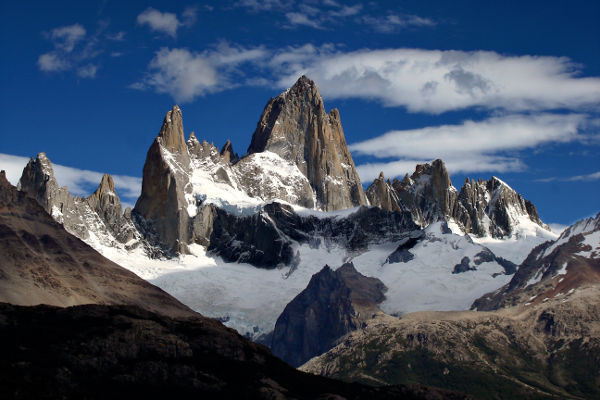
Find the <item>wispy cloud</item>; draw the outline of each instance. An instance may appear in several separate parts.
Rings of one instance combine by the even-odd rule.
[[[235,6],[248,8],[253,12],[269,11],[276,10],[288,9],[292,6],[294,2],[289,0],[240,0],[235,3]]]
[[[86,30],[81,24],[77,23],[72,25],[55,28],[48,32],[43,32],[43,35],[52,43],[53,49],[39,56],[37,62],[38,67],[41,71],[48,72],[57,72],[73,70],[79,78],[95,78],[96,74],[100,67],[96,57],[103,53],[102,42],[106,40],[116,42],[124,40],[125,32],[121,31],[116,33],[105,33],[109,23],[100,21],[95,32],[88,34]]]
[[[262,47],[252,48],[246,48],[238,46],[232,46],[225,42],[221,42],[213,49],[198,53],[184,49],[177,49],[161,48],[150,62],[146,76],[140,81],[133,84],[131,88],[141,90],[153,90],[159,93],[166,93],[170,95],[178,102],[188,102],[199,96],[224,90],[240,84],[233,78],[242,74],[238,67],[245,63],[254,63],[266,57],[266,52]]]
[[[40,70],[48,72],[57,71],[63,71],[71,68],[71,62],[69,61],[70,55],[73,51],[76,45],[84,39],[86,31],[82,25],[76,23],[72,25],[60,27],[53,29],[49,32],[45,32],[44,36],[52,42],[54,49],[47,53],[40,55],[38,59],[38,66]]]
[[[176,37],[177,31],[180,27],[188,27],[193,25],[197,19],[197,7],[187,7],[181,15],[181,20],[173,13],[160,11],[151,7],[149,7],[138,15],[136,20],[139,25],[144,25],[148,27],[153,31],[167,34],[172,37]]]
[[[580,67],[564,57],[508,56],[488,51],[449,51],[410,49],[361,50],[346,52],[329,47],[325,48],[303,46],[276,51],[275,57],[280,60],[293,59],[293,63],[283,61],[278,65],[272,63],[273,72],[280,75],[278,81],[279,87],[288,87],[302,74],[308,75],[318,83],[322,93],[330,98],[360,98],[377,100],[388,106],[399,106],[413,112],[439,113],[475,107],[521,111],[589,107],[597,109],[600,102],[600,77],[580,77]]]
[[[175,13],[161,12],[151,7],[149,7],[137,16],[137,23],[141,25],[147,25],[151,30],[165,33],[175,38],[180,23]]]
[[[565,177],[552,177],[540,179],[536,181],[543,182],[549,182],[560,181],[565,182],[588,181],[593,181],[600,180],[600,171],[594,173]]]
[[[321,93],[328,98],[356,98],[378,101],[389,107],[405,107],[408,111],[437,114],[449,111],[477,108],[491,111],[536,112],[560,109],[596,111],[600,108],[600,77],[581,77],[581,67],[564,57],[509,56],[487,51],[449,51],[414,49],[396,49],[344,51],[332,44],[317,46],[310,44],[274,49],[262,47],[246,47],[222,42],[200,53],[184,49],[161,49],[150,62],[148,76],[132,86],[138,88],[153,88],[162,93],[170,93],[177,99],[188,101],[202,94],[226,89],[247,82],[257,82],[256,71],[260,71],[260,80],[269,86],[288,88],[302,75],[307,75],[318,83]],[[254,67],[244,71],[238,69],[241,62]],[[235,55],[229,65],[219,59]],[[236,85],[232,79],[233,71],[237,79]]]
[[[505,156],[506,151],[518,151],[550,143],[565,143],[580,139],[580,128],[585,125],[586,116],[579,114],[538,114],[530,115],[519,114],[494,117],[481,121],[468,120],[458,125],[446,125],[409,130],[391,131],[375,138],[349,145],[349,149],[357,156],[364,155],[386,160],[381,162],[362,164],[357,167],[361,178],[367,181],[373,179],[381,171],[390,176],[398,176],[411,171],[416,163],[442,158],[452,173],[467,172],[501,172],[522,170],[526,165],[516,156]]]
[[[318,29],[322,29],[322,21],[318,21],[312,18],[308,15],[304,13],[298,12],[289,12],[285,14],[285,15],[289,23],[293,25],[302,25],[307,26]]]
[[[375,30],[382,33],[393,33],[403,29],[419,27],[431,27],[437,25],[432,19],[409,14],[388,14],[383,16],[378,16],[366,15],[361,18],[362,22],[370,26]]]
[[[234,4],[239,7],[244,7],[255,13],[260,12],[281,13],[285,16],[287,24],[278,24],[284,28],[308,27],[318,29],[332,29],[337,26],[350,23],[359,26],[366,26],[377,32],[384,33],[392,33],[404,29],[436,26],[436,22],[430,18],[420,16],[412,14],[396,13],[389,11],[382,11],[370,4],[366,6],[359,2],[353,4],[343,3],[334,0],[312,1],[305,2],[297,1],[269,0],[265,1],[249,0],[240,0]]]
[[[77,75],[82,78],[95,78],[98,67],[95,65],[90,63],[77,69]]]
[[[103,173],[99,172],[69,167],[57,164],[53,164],[54,175],[59,185],[68,187],[70,193],[80,196],[89,196],[96,188],[101,180]],[[141,188],[142,178],[123,175],[112,175],[115,185],[116,190],[123,201],[124,206],[133,204],[141,192]],[[17,184],[22,174],[23,169],[27,164],[30,158],[0,153],[0,170],[5,170],[7,178],[13,185]]]

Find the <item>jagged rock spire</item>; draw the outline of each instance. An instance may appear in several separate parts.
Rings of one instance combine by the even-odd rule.
[[[291,88],[269,101],[264,110],[252,138],[248,153],[256,153],[267,151],[275,153],[284,159],[295,164],[301,172],[307,177],[316,196],[318,206],[324,210],[331,211],[361,205],[367,205],[367,201],[355,166],[346,144],[338,110],[334,109],[326,114],[323,101],[316,83],[303,75]]]
[[[383,170],[366,191],[366,195],[369,201],[370,205],[379,207],[388,211],[400,211],[401,209],[397,195],[389,183],[385,181]]]
[[[166,115],[158,135],[148,151],[143,171],[142,191],[133,211],[144,218],[146,222],[157,238],[158,244],[170,251],[181,253],[188,253],[187,245],[188,241],[188,222],[189,216],[187,212],[188,203],[186,196],[192,189],[189,180],[191,173],[190,158],[184,135],[181,110],[176,104]]]
[[[57,220],[62,223],[69,224],[62,217],[69,218],[71,213],[63,214],[63,210],[72,209],[75,207],[73,198],[68,191],[66,187],[60,187],[54,176],[52,164],[45,153],[39,153],[34,160],[32,157],[24,169],[18,184],[17,189],[26,193],[30,197],[34,198],[45,210]]]
[[[227,162],[235,163],[239,160],[239,156],[234,152],[233,147],[230,140],[228,139],[222,149],[221,148],[220,154],[224,159]]]
[[[162,139],[162,146],[169,151],[175,153],[183,153],[186,147],[183,128],[182,113],[180,109],[177,105],[174,105],[172,109],[166,113],[162,126],[158,135],[158,137]]]
[[[482,236],[504,237],[512,234],[520,217],[527,216],[530,220],[544,229],[548,229],[538,216],[536,207],[496,176],[487,181],[466,179],[460,193],[453,186],[448,172],[443,161],[438,159],[430,163],[416,165],[415,171],[410,177],[407,173],[402,180],[395,179],[390,187],[386,185],[382,174],[370,185],[366,192],[371,204],[387,210],[406,209],[410,211],[415,222],[422,226],[441,220],[453,220],[464,232]]]

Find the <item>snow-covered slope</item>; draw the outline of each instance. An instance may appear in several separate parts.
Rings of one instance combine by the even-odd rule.
[[[187,305],[205,315],[220,319],[243,334],[256,338],[271,331],[278,317],[288,303],[306,287],[312,275],[319,272],[326,263],[335,269],[347,261],[352,261],[359,272],[365,275],[379,278],[389,289],[381,306],[386,313],[399,314],[422,310],[466,310],[476,298],[507,283],[512,275],[505,275],[506,268],[493,260],[478,255],[487,251],[485,247],[471,241],[469,237],[448,233],[442,233],[442,223],[429,225],[424,235],[409,251],[415,256],[408,262],[389,263],[385,262],[401,241],[395,241],[373,245],[362,251],[350,250],[342,246],[323,243],[317,246],[306,244],[295,247],[300,262],[294,266],[268,270],[260,269],[248,264],[224,262],[221,258],[207,254],[203,247],[197,245],[191,246],[192,254],[173,259],[150,259],[139,249],[129,252],[119,249],[102,246],[98,248],[103,255],[157,285]],[[460,273],[452,273],[465,257],[469,258],[471,269]],[[345,218],[336,213],[336,218]]]
[[[472,306],[480,310],[489,310],[518,304],[528,306],[556,298],[565,298],[583,287],[600,283],[600,213],[594,217],[580,221],[564,230],[558,239],[554,241],[549,241],[533,249],[509,283],[496,291],[487,294],[476,301]]]

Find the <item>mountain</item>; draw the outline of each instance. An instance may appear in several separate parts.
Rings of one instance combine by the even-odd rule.
[[[103,257],[82,241],[69,233],[45,211],[37,201],[8,183],[3,170],[0,176],[0,244],[3,257],[0,261],[0,351],[3,355],[0,361],[0,398],[130,398],[134,396],[157,398],[199,395],[206,398],[303,398],[330,397],[356,399],[368,396],[376,399],[407,398],[413,399],[464,398],[468,396],[419,385],[374,388],[357,384],[348,384],[299,372],[277,359],[265,348],[249,341],[220,323],[197,314],[161,290]],[[111,180],[105,175],[99,188],[92,196],[97,208],[109,211],[116,207],[115,213],[107,212],[111,218],[120,218]],[[44,304],[77,307],[21,306]]]
[[[443,220],[457,226],[457,230],[480,237],[502,238],[520,234],[521,230],[549,230],[548,226],[541,221],[533,204],[525,199],[499,178],[493,177],[487,181],[475,181],[467,179],[459,192],[452,184],[443,161],[438,159],[430,163],[417,165],[414,173],[409,178],[408,173],[401,181],[395,178],[393,182],[385,181],[382,173],[367,189],[367,194],[370,204],[389,210],[409,210],[417,224],[424,227],[434,222]]]
[[[368,204],[352,158],[347,147],[338,110],[334,108],[327,114],[316,83],[303,75],[292,87],[268,102],[258,123],[248,150],[249,154],[270,151],[295,164],[310,183],[316,199],[315,207],[328,212]]]
[[[494,261],[516,271],[507,284],[479,298],[471,305],[478,312],[418,312],[395,318],[379,313],[371,320],[366,320],[363,329],[351,332],[338,341],[338,345],[326,353],[311,360],[301,368],[307,371],[346,380],[386,384],[419,382],[462,391],[486,398],[594,398],[600,395],[600,388],[595,377],[600,373],[600,331],[598,324],[600,317],[600,215],[580,221],[565,230],[557,240],[545,242],[534,248],[519,267],[499,258]],[[491,260],[493,253],[486,250],[473,257],[464,257],[452,273],[470,274],[482,260]],[[405,239],[393,255],[402,262],[412,262],[411,253],[423,239],[422,234]],[[421,291],[426,286],[405,275]]]
[[[557,240],[545,242],[534,249],[519,268],[509,283],[492,293],[487,294],[475,301],[472,307],[481,310],[492,310],[518,304],[527,305],[542,303],[555,298],[560,298],[583,287],[600,284],[600,213],[595,216],[578,222],[564,230]]]
[[[0,396],[4,398],[33,399],[100,399],[111,398],[120,399],[143,398],[153,399],[198,397],[212,399],[306,399],[325,398],[348,399],[472,399],[472,396],[433,388],[422,385],[401,385],[379,388],[353,383],[346,383],[297,371],[272,355],[265,347],[251,342],[216,321],[199,316],[175,319],[152,313],[133,306],[111,306],[91,305],[63,308],[44,306],[28,307],[0,304]]]
[[[413,176],[391,182],[382,177],[366,191],[374,205],[368,206],[344,138],[337,111],[326,113],[316,84],[303,76],[288,90],[269,101],[253,135],[248,153],[238,158],[229,140],[220,148],[192,132],[186,141],[181,108],[175,106],[167,112],[149,149],[143,171],[142,193],[132,211],[123,211],[110,178],[103,178],[96,193],[85,199],[72,196],[53,179],[52,165],[44,154],[29,163],[19,185],[38,200],[70,232],[85,241],[109,259],[158,285],[193,309],[219,319],[251,338],[264,340],[273,330],[286,305],[306,287],[312,276],[326,264],[336,266],[352,261],[358,273],[381,280],[389,289],[380,307],[387,313],[399,315],[422,310],[468,309],[475,299],[506,284],[532,247],[556,236],[530,219],[534,209],[523,202],[527,215],[511,211],[522,198],[499,180],[493,180],[488,193],[479,188],[483,200],[461,200],[461,194],[453,187],[442,160],[417,166]],[[485,211],[472,217],[489,228],[486,234],[468,233],[468,218],[455,212],[470,201]],[[498,235],[502,213],[493,210],[508,210],[510,234]]]
[[[123,304],[136,305],[157,312],[174,316],[188,316],[196,313],[157,287],[140,278],[131,272],[105,258],[81,240],[69,233],[40,206],[37,201],[27,196],[25,192],[19,191],[7,181],[3,170],[0,175],[0,247],[2,255],[0,259],[0,301],[21,305],[46,304],[60,306],[68,306],[82,304]]]
[[[597,378],[600,373],[600,331],[597,326],[600,319],[600,284],[567,295],[526,307],[509,308],[494,312],[459,311],[451,312],[418,312],[398,318],[382,315],[366,322],[365,328],[350,333],[342,339],[338,345],[326,353],[307,362],[301,370],[343,380],[381,385],[417,382],[465,392],[481,398],[498,399],[590,399],[600,397],[600,389]]]
[[[130,209],[123,212],[120,200],[115,190],[113,180],[110,175],[104,175],[96,191],[87,198],[81,198],[71,195],[66,187],[60,187],[54,176],[52,163],[45,153],[39,153],[35,159],[31,158],[24,170],[16,188],[37,201],[55,220],[63,225],[67,231],[83,240],[100,245],[132,249],[139,245],[141,239],[130,216]]]
[[[182,115],[181,111],[178,106],[174,106],[166,115],[158,135],[147,152],[146,160],[143,171],[142,191],[133,210],[134,214],[142,216],[148,230],[158,237],[158,244],[165,246],[167,250],[178,253],[188,253],[187,245],[189,241],[189,216],[187,210],[192,190],[190,183],[191,168],[189,155],[184,137]]]
[[[254,213],[264,203],[276,200],[311,209],[333,211],[368,204],[345,140],[338,110],[325,113],[323,101],[314,82],[302,76],[292,88],[269,101],[258,123],[246,155],[241,158],[234,154],[229,140],[220,151],[214,145],[199,141],[194,134],[185,142],[181,109],[175,105],[166,115],[158,135],[148,151],[144,167],[142,191],[133,212],[142,217],[144,230],[156,239],[155,244],[174,254],[190,254],[189,245],[195,243],[204,245],[211,241],[210,210],[205,209],[206,204],[214,204],[234,214]]]
[[[379,312],[377,305],[384,299],[385,285],[376,278],[368,278],[356,271],[352,263],[347,263],[334,271],[327,265],[318,273],[313,275],[306,289],[297,295],[286,307],[276,322],[270,347],[275,355],[294,366],[299,366],[313,357],[323,353],[335,345],[337,340],[349,332],[358,329],[366,319],[371,318],[372,314]]]

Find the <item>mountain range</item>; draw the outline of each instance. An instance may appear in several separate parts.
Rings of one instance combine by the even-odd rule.
[[[228,140],[221,149],[191,132],[186,140],[181,109],[177,105],[168,111],[145,159],[141,194],[133,209],[123,209],[110,175],[104,175],[96,191],[87,198],[73,196],[55,180],[51,160],[42,152],[28,162],[15,191],[2,182],[3,200],[16,209],[2,223],[11,260],[3,262],[3,286],[18,293],[1,299],[14,304],[129,304],[163,314],[196,312],[217,319],[247,337],[264,344],[285,361],[306,371],[371,384],[426,383],[487,397],[505,389],[508,397],[562,396],[579,398],[599,393],[598,385],[589,383],[596,368],[588,369],[581,380],[574,371],[598,356],[598,285],[600,281],[598,216],[575,224],[558,236],[540,219],[535,206],[498,177],[475,181],[467,178],[460,190],[453,186],[443,160],[417,165],[413,174],[387,181],[383,172],[364,190],[347,146],[338,109],[327,112],[316,83],[303,75],[292,87],[267,102],[245,154],[240,157]],[[94,287],[68,302],[49,293],[50,277],[36,295],[36,277],[23,282],[15,271],[32,262],[30,254],[35,254],[35,265],[43,266],[54,253],[68,273]],[[28,213],[38,215],[52,240],[37,237],[38,226],[23,225]],[[142,299],[146,296],[168,296],[169,312]],[[72,278],[62,279],[55,290],[72,299]],[[116,291],[128,294],[121,296],[108,291],[114,280],[125,282]],[[146,280],[131,280],[120,266]],[[84,242],[103,256],[88,247],[75,254],[73,242],[84,247]],[[581,364],[576,355],[589,352]],[[98,289],[107,297],[91,294]],[[32,277],[41,272],[30,267]],[[56,275],[66,274],[48,266]]]

